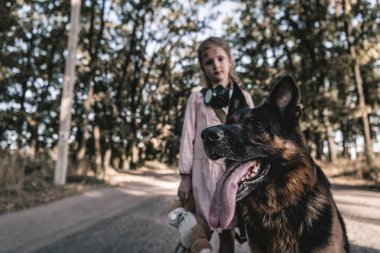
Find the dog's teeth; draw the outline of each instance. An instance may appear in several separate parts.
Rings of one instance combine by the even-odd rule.
[[[240,182],[242,182],[248,179],[252,178],[257,175],[257,169],[256,172],[252,171],[249,172],[243,176],[240,180]]]

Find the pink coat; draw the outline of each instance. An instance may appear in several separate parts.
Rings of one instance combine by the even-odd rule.
[[[208,159],[204,151],[201,137],[200,136],[202,130],[208,127],[221,124],[213,109],[209,106],[206,106],[203,101],[203,94],[199,91],[193,91],[188,100],[182,131],[179,159],[179,170],[181,174],[192,174],[192,188],[195,200],[196,208],[196,213],[208,221],[208,217],[211,200],[218,180],[220,179],[225,170],[224,160],[222,159],[215,161]],[[254,107],[252,98],[248,92],[243,90],[247,102],[250,108]],[[228,108],[226,107],[222,109],[227,113]]]

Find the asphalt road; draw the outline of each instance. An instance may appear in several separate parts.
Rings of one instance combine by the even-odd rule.
[[[178,176],[172,171],[168,170],[152,171],[145,170],[140,172],[131,173],[113,178],[114,182],[122,185],[118,187],[91,191],[45,205],[18,212],[6,214],[0,217],[0,252],[15,253],[76,253],[110,253],[114,252],[137,253],[161,253],[172,252],[177,240],[177,231],[167,224],[166,216],[172,199],[178,185]],[[380,253],[380,193],[342,186],[334,186],[334,197],[346,221],[351,247],[353,253]],[[236,245],[238,253],[248,253],[247,245]],[[212,244],[216,244],[215,236]]]

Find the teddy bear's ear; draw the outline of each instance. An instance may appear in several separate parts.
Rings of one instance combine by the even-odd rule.
[[[174,227],[179,229],[180,217],[184,212],[186,212],[184,208],[182,207],[178,207],[168,213],[168,223]]]

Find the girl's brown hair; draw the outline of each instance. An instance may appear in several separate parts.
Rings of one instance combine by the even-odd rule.
[[[239,78],[238,78],[234,69],[234,59],[231,53],[231,50],[227,43],[228,42],[223,39],[218,37],[209,37],[201,43],[198,49],[198,58],[200,65],[202,71],[204,75],[207,86],[211,86],[210,80],[208,79],[207,75],[204,74],[205,73],[204,68],[202,61],[202,54],[212,46],[216,46],[222,48],[226,53],[231,63],[231,67],[229,71],[228,77],[230,83],[239,83]]]

